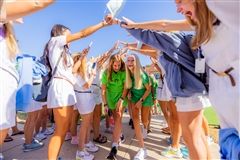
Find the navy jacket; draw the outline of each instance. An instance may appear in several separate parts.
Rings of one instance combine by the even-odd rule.
[[[197,93],[204,93],[207,89],[205,83],[205,78],[203,74],[199,74],[195,73],[195,59],[200,55],[200,49],[193,51],[190,47],[190,42],[192,38],[192,34],[186,34],[183,32],[158,32],[149,30],[137,29],[126,29],[130,34],[138,40],[146,44],[163,52],[164,55],[160,57],[159,61],[164,68],[166,72],[166,76],[167,84],[171,92],[173,97],[189,97]]]

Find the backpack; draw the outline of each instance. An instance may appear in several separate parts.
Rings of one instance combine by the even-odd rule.
[[[45,102],[47,101],[48,91],[50,84],[51,81],[53,76],[56,72],[57,71],[57,67],[63,54],[63,52],[58,59],[57,63],[52,73],[52,69],[50,65],[48,54],[45,54],[37,61],[42,64],[47,68],[48,72],[46,75],[42,75],[42,79],[41,83],[33,83],[33,99],[36,101],[41,102]]]
[[[45,75],[41,75],[41,79],[39,82],[39,78],[37,81],[37,79],[33,81],[33,99],[36,101],[41,102],[45,102],[47,101],[47,97],[48,91],[50,85],[50,81],[52,77],[52,70],[50,65],[48,56],[43,55],[37,62],[40,63],[45,66],[45,67],[48,71],[49,72]]]

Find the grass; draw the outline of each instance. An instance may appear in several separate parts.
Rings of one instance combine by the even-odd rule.
[[[208,107],[204,109],[204,116],[207,118],[209,125],[218,126],[219,126],[219,120],[215,111],[213,108],[214,107]]]
[[[218,135],[219,131],[219,120],[215,111],[213,108],[214,107],[208,107],[204,109],[204,115],[207,119],[209,124],[209,133],[212,137],[213,138],[215,143],[218,143],[218,139],[219,139]]]

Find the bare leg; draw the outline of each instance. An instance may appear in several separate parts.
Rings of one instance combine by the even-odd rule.
[[[207,149],[208,159],[211,159],[211,154],[209,148],[208,143],[206,139],[209,135],[209,131],[208,122],[205,116],[203,114],[203,121],[202,128],[203,126],[204,135],[202,137],[203,141],[206,142],[205,145]]]
[[[113,141],[114,143],[118,143],[119,140],[122,132],[122,117],[124,108],[123,106],[120,110],[119,108],[119,112],[116,112],[116,110],[113,110],[113,114],[115,125],[113,133]]]
[[[44,116],[44,109],[41,109],[39,112],[36,122],[35,127],[35,132],[36,134],[39,133],[40,129]]]
[[[198,110],[200,111],[184,112],[178,112],[178,114],[181,126],[182,126],[183,137],[189,150],[190,158],[191,159],[207,159],[207,153],[206,142],[203,141],[207,141],[202,138],[203,134],[204,135],[202,127],[202,120],[203,122],[202,115],[202,110]]]
[[[203,116],[203,121],[202,125],[205,135],[205,136],[209,136],[209,133],[208,122],[204,115]]]
[[[168,101],[159,101],[160,106],[163,113],[163,114],[168,126],[169,126],[169,113],[168,109],[169,105]]]
[[[77,123],[79,118],[79,114],[78,110],[73,110],[73,113],[71,118],[70,127],[71,136],[74,137],[72,136],[77,136]]]
[[[73,107],[58,107],[60,108],[55,108],[53,109],[55,124],[56,122],[56,126],[54,134],[50,140],[48,148],[48,159],[51,160],[56,160],[60,151],[62,144],[63,144],[66,133],[69,129],[70,121],[72,115],[73,109]]]
[[[149,131],[151,127],[150,127],[152,115],[152,112],[150,110],[148,118],[148,123],[147,130]]]
[[[31,112],[27,113],[27,118],[26,122],[24,126],[24,132],[25,140],[25,144],[30,144],[32,143],[34,131],[38,115],[39,111],[33,111],[35,112]]]
[[[132,116],[134,125],[134,129],[135,131],[136,137],[138,141],[140,148],[144,148],[144,142],[142,133],[140,125],[139,110],[139,109],[135,107],[135,104],[133,104],[131,105],[132,109]]]
[[[93,113],[91,113],[87,114],[81,115],[82,119],[82,122],[80,127],[79,138],[79,143],[78,147],[79,151],[82,151],[84,149],[86,140],[87,138],[87,134],[90,127],[91,121],[91,119],[93,115]]]
[[[97,104],[95,107],[93,114],[93,135],[94,133],[93,138],[94,139],[98,138],[100,133],[99,134],[100,124],[101,114],[102,104]]]
[[[0,147],[2,146],[3,143],[5,138],[5,139],[9,130],[9,128],[6,129],[0,130]],[[0,149],[1,149],[1,148]]]
[[[48,119],[49,117],[48,110],[47,106],[43,106],[43,119],[41,124],[42,130],[40,131],[44,132],[47,128]]]
[[[144,127],[146,130],[148,128],[149,120],[149,114],[152,114],[150,113],[151,107],[142,107],[141,110],[141,120]]]
[[[170,101],[169,104],[169,108],[170,116],[169,118],[170,128],[172,140],[172,146],[173,148],[177,148],[181,147],[179,145],[181,134],[181,127],[180,125],[178,116],[176,106],[174,102],[172,101]]]

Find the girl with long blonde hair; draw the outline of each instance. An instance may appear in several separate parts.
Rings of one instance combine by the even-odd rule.
[[[15,120],[16,108],[15,104],[16,100],[16,94],[19,78],[18,72],[17,71],[15,67],[15,57],[18,52],[18,47],[14,34],[12,27],[12,24],[8,23],[4,23],[6,24],[0,24],[0,54],[1,52],[0,59],[0,73],[1,77],[0,82],[1,87],[0,95],[0,99],[2,104],[0,115],[1,119],[0,124],[0,145],[2,145],[5,138],[8,132],[9,128],[15,126]]]
[[[93,96],[91,88],[90,88],[94,79],[96,75],[96,68],[92,68],[88,72],[87,67],[87,59],[85,55],[75,55],[73,59],[75,64],[80,62],[80,64],[75,74],[76,79],[76,83],[74,86],[74,90],[76,95],[77,101],[78,102],[74,105],[78,110],[80,114],[82,119],[82,123],[81,123],[79,135],[78,137],[79,139],[77,155],[85,155],[85,158],[92,159],[94,158],[94,156],[88,152],[97,152],[99,148],[93,144],[94,143],[90,141],[90,131],[92,123],[91,124],[93,117],[93,113],[95,106],[94,96]],[[78,158],[77,156],[75,157]]]
[[[53,2],[53,1],[44,2],[40,2],[41,7],[37,8],[34,7],[34,2],[29,2],[23,7],[19,7],[19,4],[9,2],[1,0],[0,5],[0,78],[1,76],[0,83],[0,89],[1,87],[0,96],[1,107],[0,115],[1,119],[0,124],[0,146],[2,145],[5,138],[8,132],[9,128],[15,126],[16,100],[16,94],[19,78],[17,71],[15,67],[15,58],[18,51],[18,47],[15,35],[12,28],[12,24],[8,21],[27,15],[36,11],[44,8]],[[3,158],[3,154],[2,156],[0,152],[1,158]],[[24,3],[26,2],[21,2]]]
[[[126,69],[126,88],[130,90],[131,95],[132,109],[132,115],[134,126],[136,136],[139,142],[139,145],[140,149],[136,155],[135,155],[134,159],[143,159],[147,157],[147,152],[144,146],[144,141],[147,137],[147,132],[149,120],[148,119],[149,113],[153,104],[153,101],[151,91],[151,86],[150,81],[148,76],[144,71],[140,63],[138,56],[136,54],[132,54],[127,56]],[[141,132],[139,114],[140,110],[141,112],[141,118],[143,125],[142,131]]]

